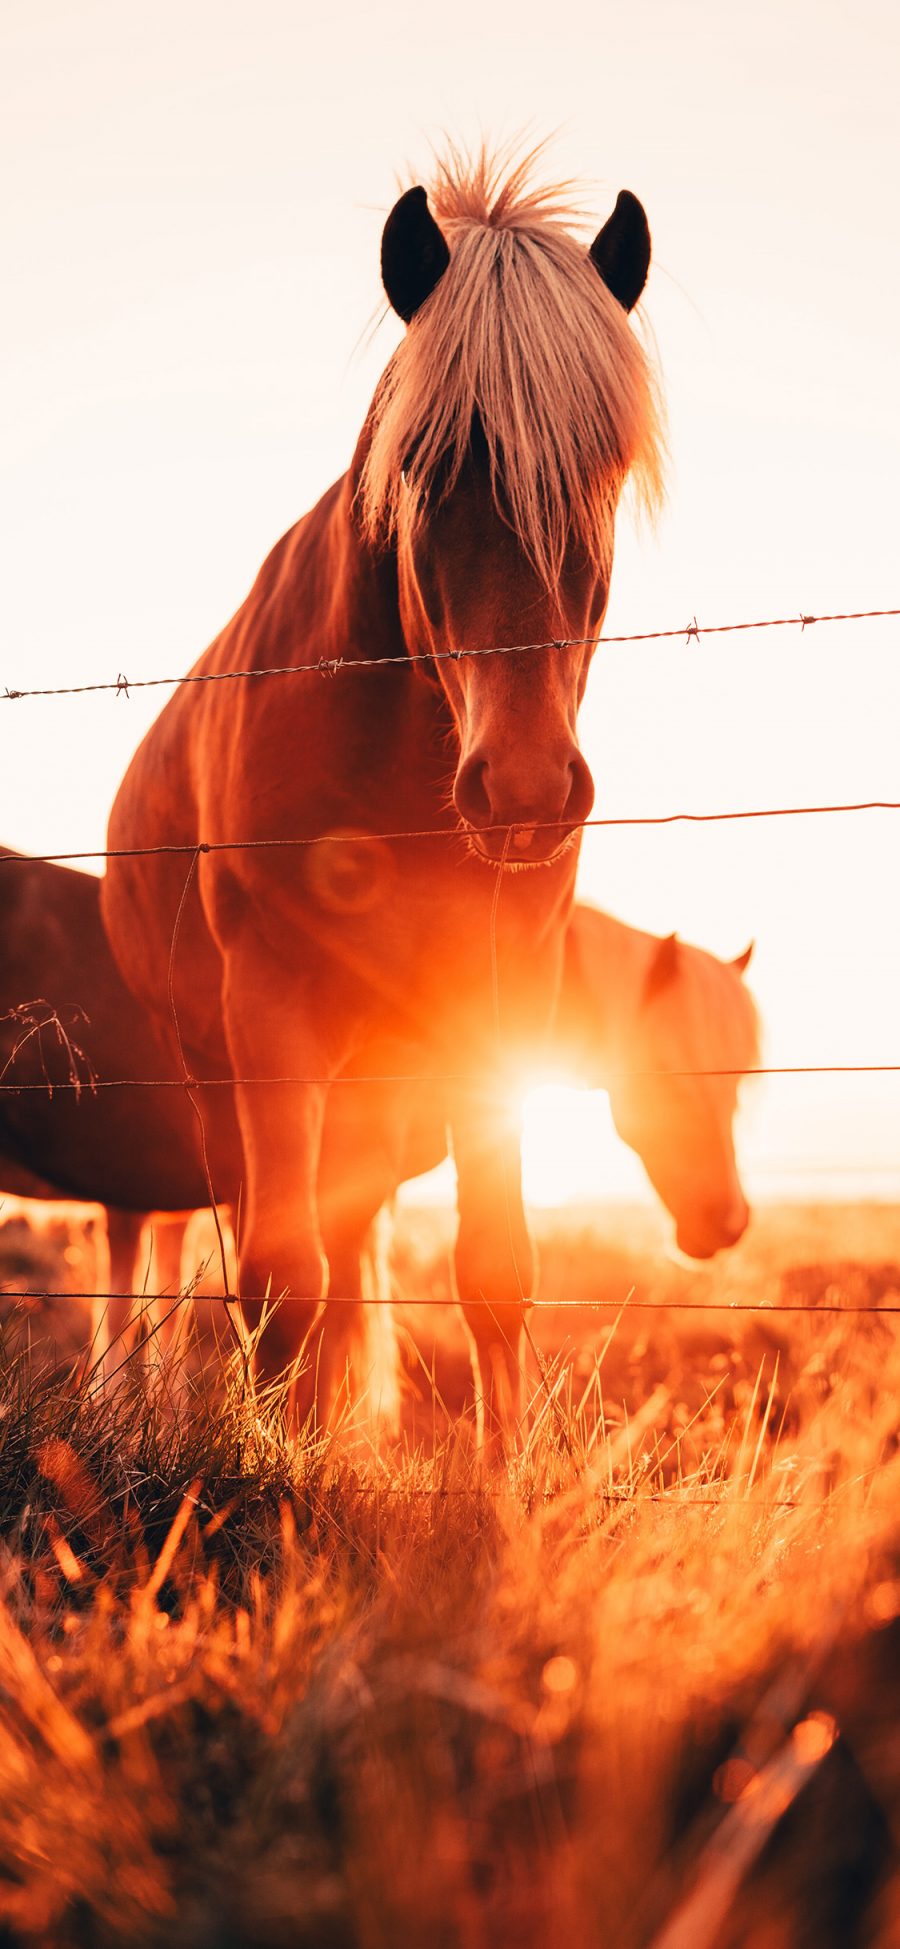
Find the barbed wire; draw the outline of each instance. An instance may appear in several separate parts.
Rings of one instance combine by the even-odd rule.
[[[471,1073],[431,1071],[328,1076],[304,1075],[197,1077],[190,1073],[178,1078],[109,1078],[50,1080],[18,1083],[0,1082],[0,1095],[43,1094],[70,1091],[78,1095],[93,1095],[101,1091],[134,1089],[173,1090],[296,1087],[343,1087],[393,1085],[469,1085],[488,1098],[493,1094],[489,1085],[474,1085]],[[755,1065],[748,1067],[639,1067],[605,1071],[602,1090],[617,1082],[640,1080],[738,1079],[783,1076],[883,1074],[900,1074],[900,1062],[791,1065]]]
[[[782,1315],[859,1315],[875,1318],[900,1316],[900,1302],[887,1304],[778,1302],[757,1302],[714,1300],[595,1298],[573,1300],[537,1298],[522,1301],[523,1311],[616,1311],[624,1316],[632,1312],[680,1312],[761,1315],[773,1320]],[[458,1307],[459,1303],[452,1295],[436,1295],[393,1299],[389,1302],[380,1297],[334,1295],[318,1302],[288,1295],[279,1304],[330,1307],[353,1306],[399,1307],[428,1310]],[[148,1299],[176,1297],[168,1293],[103,1292],[38,1288],[13,1288],[0,1284],[0,1299],[133,1301],[137,1305]],[[222,1305],[225,1296],[202,1291],[182,1296],[185,1305],[193,1305],[198,1298]],[[227,1295],[249,1304],[272,1304],[271,1295]],[[900,1287],[900,1270],[898,1266],[898,1291]]]
[[[101,848],[36,853],[0,852],[0,867],[32,863],[69,863],[74,861],[214,854],[221,852],[303,848],[315,846],[434,840],[448,840],[469,846],[476,830],[460,826],[384,831],[331,832],[301,836],[265,836],[246,839],[160,843],[148,846]],[[518,822],[512,826],[497,822],[478,828],[479,835],[491,833],[564,831],[568,834],[579,830],[665,827],[681,823],[706,824],[802,817],[900,811],[900,800],[874,800],[698,812],[680,811],[665,814],[594,818],[578,821]],[[484,857],[484,864],[499,866],[502,862]]]
[[[339,656],[302,663],[131,679],[120,671],[116,679],[73,685],[24,688],[6,686],[0,694],[0,701],[106,693],[128,696],[132,690],[302,675],[333,677],[349,671],[364,672],[387,668],[564,650],[599,643],[610,645],[684,639],[686,644],[706,636],[774,628],[797,627],[802,631],[813,625],[900,617],[900,607],[817,614],[800,613],[791,616],[701,625],[695,615],[688,624],[667,629],[575,638],[550,638],[534,642],[447,650],[423,654],[406,652],[363,660]]]

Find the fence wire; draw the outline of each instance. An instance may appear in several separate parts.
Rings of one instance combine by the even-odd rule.
[[[472,834],[462,825],[386,831],[342,831],[300,836],[267,836],[239,839],[158,844],[144,847],[102,848],[22,854],[17,852],[0,853],[0,867],[34,863],[69,863],[78,861],[169,856],[189,857],[224,852],[309,848],[314,846],[440,840],[468,846]],[[683,823],[697,825],[803,817],[900,811],[900,801],[876,800],[709,811],[679,811],[663,814],[594,818],[578,821],[521,822],[512,826],[496,822],[477,829],[480,834],[559,831],[569,834],[590,829],[657,828]],[[501,862],[485,860],[485,865],[500,866]]]
[[[775,628],[806,628],[815,625],[900,617],[900,607],[814,615],[801,612],[792,616],[700,625],[695,615],[688,624],[666,629],[576,638],[550,638],[533,642],[447,650],[423,654],[408,653],[361,660],[339,656],[303,663],[132,679],[120,671],[116,679],[75,685],[22,688],[5,686],[0,701],[106,693],[128,696],[133,690],[228,681],[309,675],[332,677],[348,672],[364,673],[391,667],[408,667],[497,656],[506,657],[545,651],[558,651],[595,644],[613,645],[682,639],[688,643],[706,636]]]
[[[63,1081],[47,1080],[40,1082],[0,1082],[0,1095],[42,1094],[51,1097],[58,1092],[91,1095],[110,1090],[172,1090],[297,1087],[375,1087],[381,1085],[472,1085],[472,1075],[458,1072],[409,1072],[390,1074],[320,1076],[295,1075],[198,1078],[192,1074],[174,1078],[70,1078]],[[747,1068],[628,1068],[605,1072],[602,1090],[617,1082],[643,1080],[743,1079],[783,1076],[900,1074],[900,1063],[874,1063],[789,1065],[758,1065]],[[486,1100],[491,1100],[492,1092],[486,1086],[483,1091]]]
[[[632,1312],[666,1313],[675,1311],[710,1315],[719,1313],[757,1315],[774,1321],[784,1315],[828,1316],[833,1315],[859,1316],[875,1319],[900,1316],[900,1300],[886,1304],[779,1302],[756,1302],[719,1300],[647,1299],[618,1297],[573,1300],[526,1298],[522,1303],[523,1311],[615,1312],[623,1317]],[[387,1302],[379,1297],[334,1295],[322,1300],[309,1300],[290,1295],[275,1303],[270,1295],[200,1293],[180,1296],[184,1304],[193,1304],[195,1297],[221,1305],[226,1297],[241,1303],[330,1308],[374,1306],[383,1308]],[[155,1298],[176,1299],[172,1293],[100,1292],[0,1285],[0,1299],[31,1300],[115,1301],[128,1300],[138,1308],[142,1301]],[[456,1309],[459,1302],[451,1295],[434,1295],[392,1299],[391,1305],[410,1311]],[[900,1267],[896,1288],[900,1292]],[[483,1302],[489,1312],[490,1302]]]

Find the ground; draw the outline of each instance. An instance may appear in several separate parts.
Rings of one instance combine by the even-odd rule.
[[[446,1300],[445,1217],[405,1212],[394,1253],[403,1371],[400,1433],[375,1435],[364,1417],[321,1442],[291,1445],[248,1395],[236,1358],[227,1383],[126,1369],[105,1400],[90,1386],[79,1301],[7,1301],[0,1423],[0,1944],[334,1945],[334,1949],[508,1949],[847,1949],[900,1944],[900,1516],[899,1214],[885,1207],[771,1208],[734,1253],[701,1270],[668,1261],[652,1214],[625,1210],[539,1218],[544,1299],[530,1317],[532,1416],[516,1461],[485,1475],[473,1450],[464,1340]],[[0,1234],[7,1285],[83,1284],[77,1240]]]

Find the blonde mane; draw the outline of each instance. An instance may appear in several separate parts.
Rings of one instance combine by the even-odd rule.
[[[568,183],[538,189],[530,182],[537,151],[515,165],[484,150],[470,159],[452,149],[437,165],[429,203],[450,248],[450,264],[432,294],[413,318],[379,388],[372,414],[371,441],[360,484],[360,509],[368,535],[403,539],[412,533],[436,497],[448,493],[460,475],[477,417],[484,434],[496,501],[548,588],[557,581],[567,543],[574,541],[604,568],[609,566],[612,516],[624,481],[630,473],[640,502],[652,510],[661,496],[662,419],[651,365],[622,308],[606,288],[588,253],[588,242],[568,227],[579,218]]]

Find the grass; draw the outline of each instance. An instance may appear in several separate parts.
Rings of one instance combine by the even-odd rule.
[[[52,1359],[38,1314],[9,1319],[0,1403],[0,1943],[321,1946],[325,1949],[545,1949],[563,1940],[569,1949],[894,1949],[900,1938],[900,1882],[894,1849],[900,1813],[900,1457],[900,1347],[893,1316],[725,1314],[725,1299],[886,1303],[897,1282],[898,1226],[891,1212],[847,1221],[809,1213],[771,1216],[730,1260],[701,1274],[668,1267],[631,1218],[601,1240],[575,1223],[545,1228],[544,1286],[582,1301],[580,1314],[538,1313],[532,1432],[509,1470],[481,1478],[463,1405],[464,1360],[442,1309],[410,1309],[423,1361],[407,1362],[402,1436],[379,1444],[361,1420],[322,1442],[285,1445],[275,1418],[246,1399],[236,1370],[223,1386],[125,1370],[111,1398],[97,1401],[66,1353]],[[408,1220],[396,1262],[406,1290],[433,1299],[445,1275],[432,1219]],[[589,1301],[634,1290],[662,1311],[591,1314]],[[679,1316],[670,1303],[689,1291],[718,1310]]]

